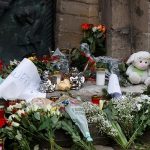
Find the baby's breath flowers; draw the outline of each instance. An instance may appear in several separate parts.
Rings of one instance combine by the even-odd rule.
[[[95,124],[96,126],[102,134],[105,134],[115,137],[117,134],[116,130],[112,127],[111,123],[107,118],[106,114],[101,110],[100,109],[97,105],[93,104],[90,102],[85,102],[84,101],[83,106],[85,110],[86,115],[88,122],[88,123]]]

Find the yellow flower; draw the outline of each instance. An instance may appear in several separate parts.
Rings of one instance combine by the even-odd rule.
[[[33,57],[28,57],[28,59],[32,61],[36,60],[36,56],[31,56]]]
[[[59,115],[60,114],[59,109],[59,107],[55,106],[57,107],[52,107],[51,110],[51,114],[53,115],[57,114],[55,115]]]

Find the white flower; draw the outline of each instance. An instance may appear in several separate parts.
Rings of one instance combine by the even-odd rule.
[[[30,107],[26,107],[26,112],[30,112],[31,110],[31,108]]]
[[[15,119],[19,121],[20,121],[20,118],[15,114],[13,114],[9,116],[8,121],[10,121],[10,122],[14,120],[12,119]]]
[[[10,65],[18,65],[19,62],[15,59],[12,61],[10,61]]]
[[[142,104],[136,104],[136,106],[139,112],[140,109],[141,111]]]
[[[14,106],[14,107],[20,109],[18,108],[22,108],[22,107],[21,103],[16,103]]]
[[[98,27],[93,27],[92,30],[94,32],[96,32],[97,28]]]
[[[7,111],[12,111],[14,108],[13,104],[12,106],[11,104],[8,108],[7,106]]]
[[[32,105],[31,106],[31,110],[33,111],[37,111],[40,107],[38,105],[34,104]]]
[[[20,102],[23,106],[26,102],[22,100],[22,101]]]
[[[150,97],[147,95],[141,95],[141,99],[145,100],[147,100],[145,99],[150,100]]]
[[[148,108],[145,112],[146,115],[149,111]]]
[[[32,104],[27,107],[26,108],[26,112],[34,111],[35,113],[40,107],[39,106],[35,104]]]
[[[46,105],[43,109],[45,110],[43,111],[47,111],[46,112],[51,110],[52,106],[50,104]]]
[[[58,115],[60,115],[60,111],[58,109],[56,112],[56,115],[60,116]]]
[[[21,124],[18,123],[13,121],[11,124],[12,126],[17,127]]]
[[[39,145],[35,145],[34,148],[34,150],[40,150]]]
[[[15,113],[19,114],[17,115],[21,117],[22,114],[25,114],[25,111],[23,110],[19,110]]]

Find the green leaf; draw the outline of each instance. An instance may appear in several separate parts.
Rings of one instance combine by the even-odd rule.
[[[102,31],[101,33],[99,33],[97,34],[97,38],[101,38],[103,35]]]
[[[140,120],[144,121],[146,118],[145,114],[144,116],[143,114],[140,118]]]
[[[59,123],[58,121],[55,127],[56,129],[60,129],[62,125],[60,120]]]
[[[33,124],[30,124],[30,129],[34,131],[38,130],[37,129]]]
[[[37,112],[35,114],[34,112],[34,117],[38,120],[40,120],[40,114],[41,113]]]
[[[39,131],[44,129],[48,129],[49,127],[49,123],[48,119],[46,120],[44,122],[44,119],[38,130]]]
[[[88,40],[90,44],[92,44],[94,40],[94,38],[93,37],[89,37]]]
[[[51,120],[54,126],[56,126],[57,123],[59,119],[56,115],[52,117],[51,116]]]

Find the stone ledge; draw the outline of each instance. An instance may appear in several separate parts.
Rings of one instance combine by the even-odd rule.
[[[90,84],[92,83],[87,83],[79,90],[71,90],[70,93],[74,96],[79,96],[84,100],[90,101],[93,94],[94,95],[102,95],[102,89],[105,89],[103,88],[107,89],[107,86],[98,86],[94,84],[96,83]],[[122,93],[133,93],[142,94],[144,90],[146,87],[147,86],[140,84],[142,85],[136,85],[125,87],[121,87],[121,89]],[[49,97],[53,95],[59,95],[61,93],[66,93],[61,91],[56,91],[52,93],[49,93],[48,96]]]

